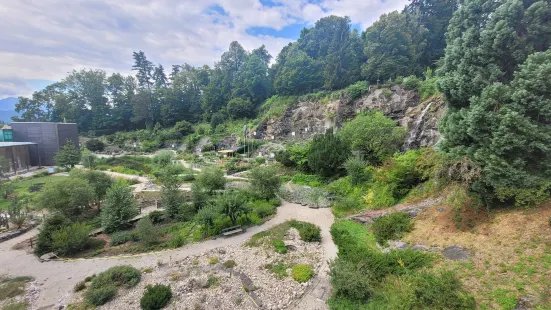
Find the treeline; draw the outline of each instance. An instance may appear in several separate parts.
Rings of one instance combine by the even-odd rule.
[[[208,66],[173,65],[170,73],[166,73],[162,65],[154,65],[141,50],[133,53],[135,76],[124,76],[118,73],[108,76],[103,70],[88,70],[74,71],[61,81],[33,94],[31,98],[21,97],[16,109],[22,116],[14,120],[34,121],[58,121],[77,122],[80,131],[99,135],[117,131],[150,128],[157,124],[169,127],[182,120],[194,123],[214,119],[219,123],[229,118],[234,119],[254,117],[260,105],[272,95],[299,95],[316,91],[342,89],[362,79],[373,83],[386,82],[399,76],[420,75],[429,67],[434,68],[437,62],[444,54],[446,29],[453,13],[457,8],[457,0],[415,0],[402,11],[382,15],[379,20],[362,33],[352,27],[349,17],[328,16],[317,21],[314,27],[303,29],[298,40],[283,48],[273,65],[269,66],[272,57],[263,45],[249,53],[237,42],[232,42],[229,48],[212,68]]]

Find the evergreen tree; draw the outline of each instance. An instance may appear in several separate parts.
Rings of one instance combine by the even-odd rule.
[[[125,181],[121,180],[117,180],[107,191],[104,206],[101,211],[101,223],[104,230],[109,233],[121,230],[128,226],[128,221],[138,214],[138,212],[135,201],[133,197],[131,189]]]
[[[325,177],[330,177],[335,175],[341,171],[344,163],[348,157],[350,152],[348,145],[342,141],[339,137],[334,135],[332,131],[328,130],[324,135],[318,135],[314,137],[310,146],[308,154],[308,165],[312,171]]]
[[[54,156],[54,160],[57,166],[68,168],[72,168],[80,162],[81,158],[81,154],[79,149],[75,145],[72,141],[68,140]]]

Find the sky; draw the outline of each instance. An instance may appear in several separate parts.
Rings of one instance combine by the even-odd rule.
[[[322,17],[332,15],[349,16],[355,28],[363,30],[376,21],[381,14],[403,9],[409,0],[39,0],[0,0],[0,21],[2,28],[0,39],[0,98],[31,95],[34,90],[38,90],[65,77],[68,72],[85,68],[102,69],[109,74],[116,72],[131,74],[132,51],[143,50],[151,62],[162,64],[168,72],[172,64],[213,65],[233,41],[237,41],[249,51],[264,44],[274,58],[287,43],[297,39],[302,28],[311,26]]]

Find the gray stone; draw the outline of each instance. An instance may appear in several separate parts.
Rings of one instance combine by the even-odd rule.
[[[442,251],[443,255],[447,258],[454,261],[465,261],[469,260],[470,255],[468,251],[460,246],[455,245],[446,248]]]
[[[512,310],[529,310],[534,309],[534,297],[532,296],[526,295],[520,297],[514,309]]]
[[[415,245],[411,248],[414,250],[423,251],[428,251],[431,249],[427,246],[423,245]]]

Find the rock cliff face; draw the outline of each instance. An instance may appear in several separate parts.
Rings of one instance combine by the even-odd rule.
[[[440,137],[437,130],[437,125],[444,112],[444,105],[441,99],[437,97],[421,102],[416,92],[406,90],[400,86],[394,86],[390,88],[380,88],[372,87],[369,93],[356,100],[351,101],[347,98],[342,98],[324,103],[309,101],[299,102],[288,108],[282,117],[264,121],[256,129],[254,138],[278,141],[305,140],[311,139],[315,134],[323,133],[332,127],[335,131],[341,128],[342,124],[364,111],[379,110],[389,117],[397,121],[397,123],[406,128],[408,133],[404,145],[405,149],[437,145]]]

